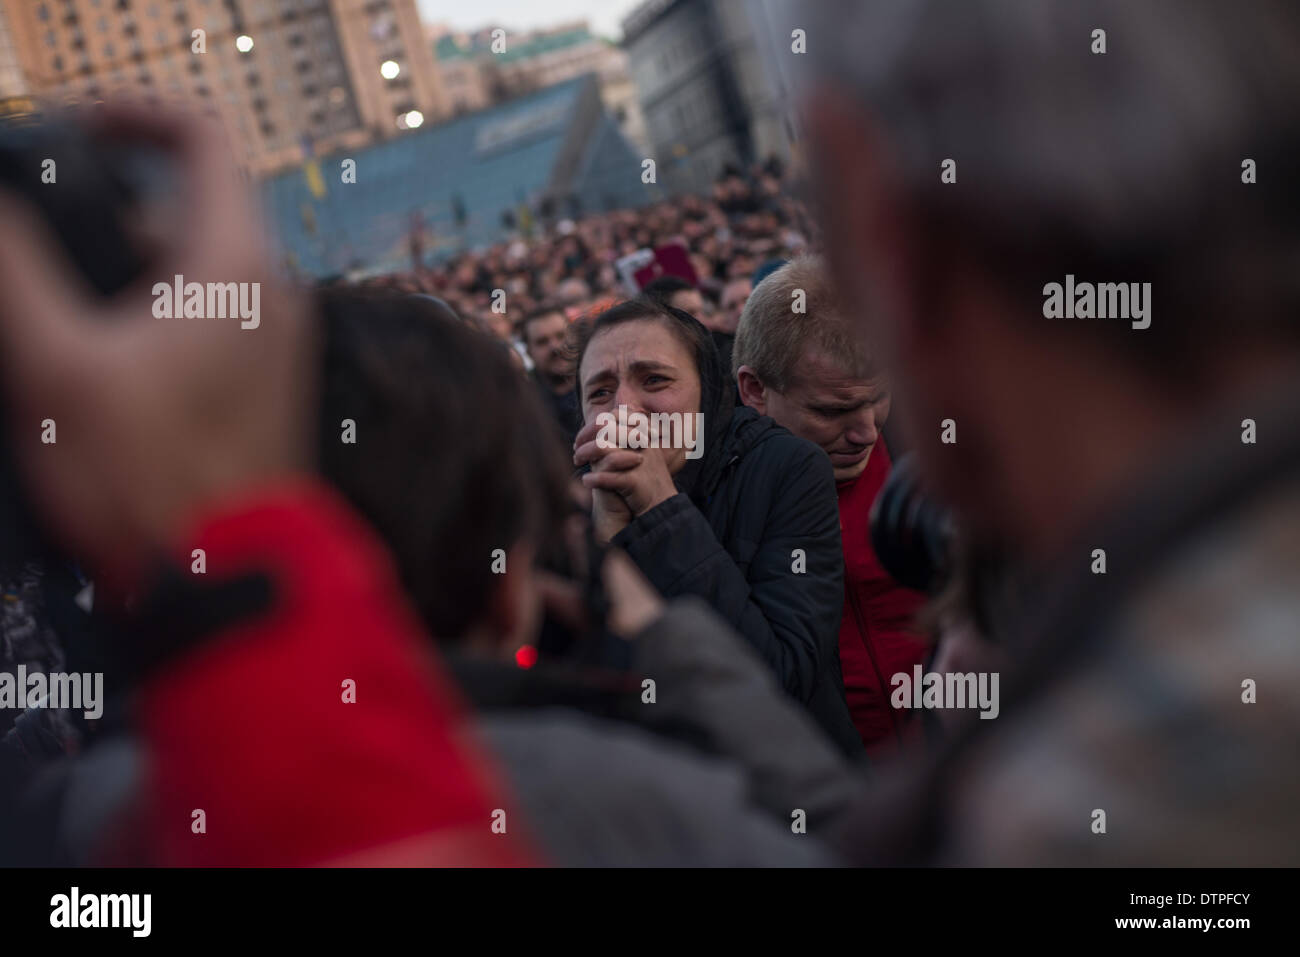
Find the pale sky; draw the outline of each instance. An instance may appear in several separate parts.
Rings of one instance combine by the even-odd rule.
[[[528,30],[580,19],[588,20],[594,33],[614,39],[621,39],[621,19],[642,0],[416,0],[421,17],[425,23],[446,23],[459,30],[469,30],[492,24],[499,24],[508,29]]]

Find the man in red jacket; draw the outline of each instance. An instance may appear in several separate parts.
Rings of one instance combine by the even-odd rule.
[[[888,379],[863,351],[834,296],[823,263],[816,257],[800,257],[771,274],[753,291],[738,325],[732,366],[743,401],[799,436],[819,445],[830,457],[836,479],[845,567],[845,601],[839,636],[839,652],[848,707],[870,757],[889,755],[919,735],[919,723],[890,705],[891,677],[926,661],[930,645],[914,624],[925,596],[896,583],[881,566],[870,543],[869,512],[893,464],[881,430],[890,411]]]

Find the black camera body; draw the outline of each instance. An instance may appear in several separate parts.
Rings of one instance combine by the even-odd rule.
[[[117,292],[141,276],[145,264],[129,240],[128,224],[141,196],[147,162],[142,152],[95,142],[80,125],[58,117],[44,118],[34,115],[7,119],[0,126],[0,187],[20,197],[34,208],[71,263],[78,269],[89,287],[104,296]],[[17,474],[8,431],[13,425],[8,414],[0,416],[0,562],[48,556],[52,551]]]
[[[870,522],[872,546],[881,565],[898,582],[907,587],[932,594],[941,590],[953,574],[956,529],[954,518],[948,508],[925,494],[921,487],[913,457],[909,453],[896,461],[872,508]]]

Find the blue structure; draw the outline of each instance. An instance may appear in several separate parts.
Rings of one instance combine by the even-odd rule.
[[[422,257],[427,263],[505,239],[512,230],[502,216],[519,217],[522,204],[536,221],[648,204],[658,198],[658,188],[641,183],[641,163],[601,104],[595,78],[589,74],[504,104],[362,149],[317,158],[320,173],[315,194],[305,166],[266,179],[260,186],[268,217],[277,230],[284,258],[300,273],[318,277],[354,270],[381,271],[410,268],[412,226],[419,221],[424,236]],[[356,161],[356,183],[342,183],[342,162],[349,158]]]

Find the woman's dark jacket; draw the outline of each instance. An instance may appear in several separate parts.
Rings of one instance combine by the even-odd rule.
[[[760,652],[786,691],[804,704],[843,752],[859,757],[863,750],[845,701],[838,651],[838,632],[843,602],[843,568],[837,499],[831,463],[823,451],[747,407],[735,408],[730,378],[715,351],[701,360],[705,452],[674,476],[680,493],[635,518],[611,543],[624,549],[664,596],[699,595]]]

